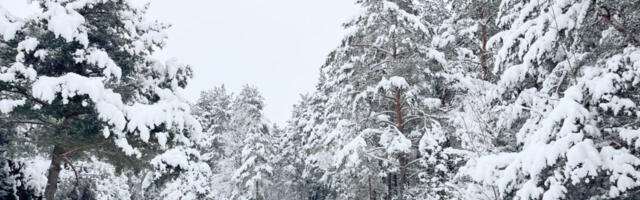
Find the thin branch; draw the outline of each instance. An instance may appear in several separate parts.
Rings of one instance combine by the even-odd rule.
[[[381,111],[383,112],[379,112],[378,117],[379,115],[388,114],[395,114],[395,112],[393,111]]]
[[[396,127],[396,123],[390,121],[384,120],[379,121],[387,124],[393,127]]]
[[[536,113],[540,115],[544,115],[544,114],[536,110],[533,110],[532,108],[520,105],[515,105],[518,107],[522,108],[522,109],[530,111]]]
[[[397,101],[395,97],[391,97],[384,95],[379,95],[382,96],[384,98],[395,102],[396,101]]]
[[[6,121],[7,124],[28,124],[35,125],[50,126],[54,128],[59,129],[66,128],[61,126],[60,126],[52,122],[49,122],[45,120],[41,119],[33,119],[38,121],[33,121],[25,119],[21,120],[10,120],[10,118],[0,118],[0,120],[2,120]]]
[[[422,159],[416,159],[408,163],[407,164],[406,166],[409,166],[415,163],[416,163]]]
[[[366,156],[371,157],[369,158],[374,158],[380,160],[385,161],[391,164],[395,164],[394,165],[396,164],[390,160],[383,158],[373,155],[372,155],[368,153],[362,153]]]
[[[67,157],[81,152],[84,151],[88,150],[89,148],[102,146],[104,144],[109,140],[106,140],[104,141],[91,146],[83,147],[78,148],[62,154],[61,153],[60,157]]]
[[[366,153],[370,153],[374,151],[386,149],[383,147],[379,147],[377,148],[376,148],[368,150],[367,151]]]
[[[425,116],[435,119],[439,119],[444,120],[449,119],[449,117],[445,117],[428,114],[425,114]]]
[[[28,121],[10,121],[7,123],[23,124],[41,125],[46,125],[46,124],[42,122]]]
[[[88,150],[88,148],[86,147],[80,147],[82,148],[78,148],[68,152],[61,154],[60,157],[66,157],[79,153],[83,151]]]
[[[378,67],[388,63],[392,61],[390,60],[386,60],[384,61],[379,63],[373,66],[370,67],[373,69],[378,68]]]
[[[559,43],[562,48],[563,52],[567,57],[567,62],[569,66],[569,67],[572,71],[574,70],[571,61],[572,60],[571,57],[572,57],[567,48],[564,44],[560,43]],[[559,32],[559,27],[554,9],[551,9],[551,10],[556,27],[555,27]],[[576,68],[573,74],[573,79],[576,85],[577,83],[577,70]]]
[[[382,48],[382,47],[372,45],[360,44],[352,44],[349,46],[359,47],[370,48],[378,50],[383,52],[389,55],[393,56],[394,54],[391,52],[387,50]]]
[[[79,176],[77,171],[73,164],[71,162],[67,157],[61,157],[62,160],[71,166],[71,167],[74,172],[76,178],[76,182],[75,186],[77,187],[79,183]]]
[[[414,118],[410,118],[406,119],[406,121],[401,125],[404,126],[410,122],[416,120],[423,118],[421,117],[412,117]]]
[[[7,90],[5,91],[10,92],[22,95],[24,97],[37,103],[43,105],[41,106],[45,106],[49,105],[49,104],[30,95],[24,90],[26,89],[19,88],[15,86],[14,86],[16,90]]]

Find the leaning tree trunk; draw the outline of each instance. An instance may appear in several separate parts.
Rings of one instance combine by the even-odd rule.
[[[61,166],[61,162],[60,155],[64,153],[64,149],[59,145],[56,144],[54,147],[51,158],[51,162],[47,177],[47,183],[45,191],[45,199],[50,200],[54,200],[55,198],[55,194],[57,190],[59,175],[62,169]]]

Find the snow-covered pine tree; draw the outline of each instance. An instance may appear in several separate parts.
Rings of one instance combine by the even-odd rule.
[[[455,45],[455,57],[447,58],[452,62],[466,65],[465,71],[475,78],[487,81],[494,82],[497,78],[493,73],[492,64],[493,56],[493,52],[488,43],[490,38],[498,31],[498,27],[495,22],[498,12],[500,0],[455,0],[448,3],[447,7],[451,7],[451,15],[441,19],[440,25],[444,31],[438,34],[438,39],[434,40],[435,45],[443,47],[446,45]]]
[[[302,174],[304,167],[303,153],[301,150],[302,142],[302,135],[294,131],[281,129],[274,126],[272,134],[274,136],[273,151],[278,153],[273,154],[273,167],[272,186],[269,190],[271,194],[269,199],[284,199],[305,198],[302,195],[304,191],[303,187],[304,185]],[[301,109],[294,105],[293,110],[293,116],[297,116]]]
[[[0,121],[0,199],[14,200],[21,199],[28,199],[37,198],[38,196],[33,188],[30,188],[30,185],[26,179],[24,171],[25,169],[24,163],[9,159],[7,151],[10,151],[8,146],[10,137],[16,134],[16,125],[4,121]]]
[[[8,200],[31,199],[39,196],[35,194],[34,190],[29,188],[29,185],[25,184],[26,180],[25,180],[23,171],[24,169],[24,165],[25,164],[6,159],[3,156],[0,160],[0,198]]]
[[[137,8],[128,1],[108,0],[71,1],[63,0],[45,0],[38,2],[43,11],[34,17],[23,19],[13,17],[1,8],[0,23],[2,39],[0,49],[0,112],[8,114],[9,123],[37,126],[40,130],[27,136],[40,147],[52,153],[45,194],[46,199],[54,199],[62,162],[72,165],[70,157],[86,152],[100,152],[93,154],[119,167],[139,169],[150,165],[148,161],[157,154],[177,144],[191,145],[200,132],[200,125],[191,115],[188,103],[178,94],[186,85],[191,75],[190,67],[174,62],[160,63],[151,57],[151,53],[162,46],[165,38],[164,25],[146,20],[144,15],[146,8]],[[167,161],[159,159],[158,164]]]
[[[271,182],[270,187],[266,189],[270,195],[265,199],[290,199],[303,198],[303,179],[301,178],[303,170],[303,164],[301,146],[301,135],[292,135],[293,131],[287,131],[274,124],[271,129],[272,141],[273,141],[271,145],[273,153],[271,157],[271,162],[273,170],[270,178]]]
[[[235,155],[239,165],[235,171],[233,176],[236,187],[233,195],[233,199],[248,199],[263,200],[267,198],[268,194],[266,190],[270,187],[273,168],[272,165],[273,149],[272,145],[273,137],[262,113],[265,105],[264,100],[257,88],[245,85],[240,92],[235,98],[232,106],[233,110],[232,123],[234,127],[233,132],[242,138],[241,145]]]
[[[498,47],[493,70],[501,76],[499,81],[501,101],[497,107],[502,107],[496,129],[506,135],[515,135],[516,142],[510,144],[515,148],[505,148],[504,152],[486,156],[470,161],[465,172],[482,184],[497,186],[500,198],[511,199],[585,199],[638,198],[639,172],[640,159],[637,150],[638,127],[637,122],[639,98],[637,94],[640,61],[637,34],[640,30],[640,1],[572,1],[566,0],[540,1],[502,0],[497,24],[502,30],[489,40],[489,46]]]
[[[317,96],[307,94],[301,96],[299,103],[293,106],[292,116],[279,138],[277,150],[277,165],[274,178],[275,191],[281,195],[271,199],[326,199],[328,194],[328,186],[318,180],[324,175],[323,167],[326,161],[314,154],[322,152],[318,150],[323,146],[318,144],[320,136],[316,134],[317,130],[312,129],[319,119],[321,113],[318,109],[321,105],[322,101],[318,100]]]
[[[235,98],[233,94],[228,92],[225,86],[219,86],[207,91],[202,92],[198,101],[194,106],[194,112],[204,128],[204,142],[207,144],[201,147],[201,151],[211,167],[212,173],[209,181],[213,184],[210,184],[212,196],[216,199],[231,199],[236,189],[237,180],[235,180],[234,174],[241,164],[240,156],[243,145],[244,134],[235,131],[242,127],[233,121],[241,118],[236,115],[234,104]]]
[[[514,141],[514,137],[507,132],[501,132],[495,127],[499,115],[502,110],[500,106],[495,105],[502,97],[498,92],[499,86],[494,83],[498,80],[493,71],[494,49],[489,44],[489,39],[498,32],[498,27],[495,23],[499,7],[500,0],[484,0],[480,1],[464,0],[447,1],[444,14],[436,15],[431,14],[424,17],[427,22],[440,22],[430,45],[444,53],[448,64],[446,68],[448,78],[454,80],[450,87],[455,91],[447,116],[447,125],[445,135],[449,140],[449,144],[444,146],[438,145],[432,145],[432,149],[454,157],[450,160],[453,165],[449,170],[450,183],[455,183],[455,189],[445,192],[448,196],[465,199],[496,199],[497,188],[486,185],[470,184],[469,177],[458,173],[457,168],[467,160],[473,160],[480,156],[499,151],[500,148],[512,148],[507,143]],[[428,188],[437,188],[444,184],[433,184]]]
[[[373,122],[362,134],[371,141],[372,148],[366,154],[379,159],[388,167],[383,168],[388,174],[387,185],[397,185],[396,188],[388,188],[392,196],[408,199],[432,199],[445,198],[450,194],[451,186],[446,183],[452,176],[450,167],[457,166],[450,162],[451,158],[446,154],[445,150],[450,147],[450,143],[445,125],[446,118],[442,103],[445,99],[435,98],[429,89],[434,84],[424,79],[420,80],[412,80],[419,84],[413,85],[403,78],[395,75],[389,79],[383,78],[377,86],[371,88],[366,94],[372,109],[371,121]],[[409,69],[406,74],[421,74],[414,77],[430,77]],[[408,193],[403,191],[408,188]],[[410,68],[420,70],[422,68]]]
[[[213,173],[206,157],[202,156],[202,150],[198,148],[203,146],[198,146],[195,148],[179,147],[170,149],[151,161],[151,162],[157,169],[150,174],[151,176],[148,181],[156,181],[161,180],[160,184],[153,185],[159,191],[153,191],[149,193],[153,199],[179,199],[186,200],[211,199],[217,196],[212,187],[216,183],[211,181]],[[169,174],[174,176],[168,176],[164,174]]]
[[[409,180],[407,171],[417,171],[418,166],[427,167],[416,163],[428,164],[420,161],[421,154],[418,147],[423,135],[432,135],[428,130],[439,126],[441,119],[435,113],[442,113],[445,109],[437,107],[446,102],[450,102],[453,93],[448,86],[452,80],[447,76],[445,55],[429,45],[436,27],[424,22],[425,12],[445,12],[437,9],[439,1],[357,1],[363,8],[363,14],[345,25],[352,32],[343,40],[343,44],[329,56],[327,63],[321,68],[321,77],[317,92],[310,100],[317,103],[306,108],[309,114],[303,114],[296,119],[295,130],[302,132],[306,137],[303,148],[309,157],[306,162],[307,168],[304,175],[311,175],[320,171],[325,171],[320,181],[331,186],[330,191],[321,196],[326,198],[341,199],[420,198],[404,196],[406,188],[417,187],[419,181],[412,175],[413,179]]]
[[[286,145],[290,148],[294,148],[299,145],[299,152],[290,154],[288,159],[296,169],[295,173],[296,179],[292,184],[296,185],[298,195],[300,198],[321,199],[332,199],[335,195],[330,185],[323,181],[319,181],[324,175],[330,164],[329,154],[330,150],[324,143],[324,139],[327,127],[323,126],[324,118],[324,108],[327,99],[317,93],[302,96],[300,102],[294,106],[292,117],[288,122],[285,135]],[[290,149],[286,151],[295,151]]]
[[[212,166],[218,164],[213,162],[229,156],[232,152],[228,147],[233,141],[224,141],[228,139],[227,135],[230,131],[232,111],[232,105],[233,95],[228,93],[226,87],[223,85],[206,91],[201,92],[199,99],[193,107],[194,114],[202,126],[206,145],[202,147],[207,152],[206,156]]]

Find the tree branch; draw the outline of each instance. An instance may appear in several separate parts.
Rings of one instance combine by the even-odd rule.
[[[610,26],[611,26],[623,35],[623,37],[627,38],[633,43],[636,45],[640,45],[640,41],[639,41],[634,37],[630,35],[628,35],[627,30],[623,27],[618,25],[614,22],[612,18],[611,11],[608,7],[604,6],[600,6],[605,10],[606,14],[601,15]]]
[[[389,55],[393,56],[394,54],[391,52],[387,50],[382,48],[382,47],[372,45],[360,44],[350,44],[350,46],[359,47],[370,48],[378,50],[383,52]]]
[[[406,119],[404,123],[401,125],[404,126],[410,122],[416,120],[423,118],[421,117],[414,117]]]
[[[75,149],[65,153],[61,154],[60,157],[67,157],[81,152],[84,151],[88,150],[90,148],[94,147],[98,147],[106,143],[109,140],[105,140],[105,141],[98,143],[92,146],[82,147]]]
[[[26,121],[9,121],[8,123],[24,124],[40,125],[46,125],[46,124],[42,122]]]
[[[45,106],[49,105],[49,104],[30,95],[25,91],[27,89],[16,87],[18,86],[12,86],[17,90],[6,90],[6,91],[14,93],[19,94],[28,99],[42,105],[43,106]]]
[[[67,157],[61,157],[62,160],[71,166],[71,167],[74,172],[76,178],[76,182],[75,186],[77,187],[79,183],[79,176],[77,171],[74,166],[71,162]]]

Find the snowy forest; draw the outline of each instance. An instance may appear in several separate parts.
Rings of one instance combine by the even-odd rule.
[[[0,7],[0,199],[44,199],[297,200],[546,199],[640,199],[640,0],[355,0],[361,12],[343,24],[348,33],[318,68],[319,78],[314,92],[301,95],[286,124],[280,125],[271,122],[264,114],[265,100],[257,86],[247,85],[240,91],[232,92],[224,86],[211,86],[196,99],[188,99],[182,94],[197,70],[175,59],[161,61],[153,55],[165,45],[169,25],[146,17],[148,6],[134,6],[131,0],[33,0],[43,11],[30,18],[15,17],[10,10]]]

